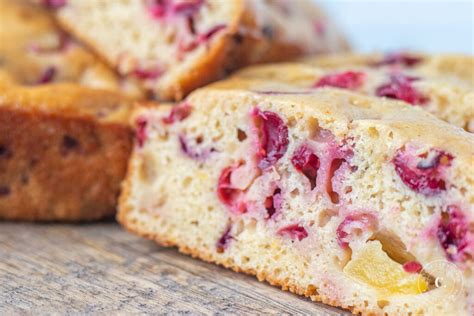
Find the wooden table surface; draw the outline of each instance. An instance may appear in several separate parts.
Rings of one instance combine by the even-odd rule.
[[[0,315],[11,314],[38,314],[137,313],[206,315],[211,314],[289,314],[346,315],[344,311],[324,306],[260,282],[253,277],[232,272],[223,268],[182,255],[176,249],[160,247],[151,242],[126,233],[116,223],[108,222],[86,225],[0,223]]]

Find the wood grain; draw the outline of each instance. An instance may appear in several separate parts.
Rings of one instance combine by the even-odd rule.
[[[160,247],[151,242],[126,233],[115,223],[101,223],[89,225],[73,225],[0,223],[0,314],[48,314],[135,313],[213,315],[234,314],[244,315],[261,314],[280,314],[346,315],[346,312],[318,304],[258,281],[253,277],[236,273],[214,265],[192,259],[179,253],[174,249]]]

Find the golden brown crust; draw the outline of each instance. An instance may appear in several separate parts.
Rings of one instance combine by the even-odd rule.
[[[33,86],[22,86],[8,78],[8,74],[0,70],[0,107],[8,107],[14,109],[25,109],[35,110],[41,113],[47,113],[69,117],[84,117],[101,122],[111,122],[123,124],[127,122],[132,110],[134,101],[120,94],[112,92],[84,87],[74,84],[53,84]]]
[[[24,111],[0,108],[0,191],[0,218],[12,220],[46,220],[77,221],[98,219],[114,215],[116,199],[119,193],[119,185],[125,173],[126,164],[131,148],[131,131],[127,126],[116,124],[100,124],[91,119],[67,117],[33,111]]]
[[[93,220],[113,216],[121,182],[125,174],[126,166],[132,147],[132,131],[127,123],[132,101],[120,95],[110,92],[95,90],[69,84],[48,85],[35,87],[23,87],[7,80],[8,76],[0,72],[0,150],[0,219],[38,221],[80,221]]]

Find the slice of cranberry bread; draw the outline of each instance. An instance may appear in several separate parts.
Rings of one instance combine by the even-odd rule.
[[[168,246],[176,246],[184,253],[240,271],[256,275],[259,279],[322,302],[368,315],[439,315],[443,314],[472,315],[474,311],[473,264],[474,247],[473,182],[474,136],[442,121],[424,111],[393,100],[371,97],[336,89],[296,90],[291,85],[254,80],[248,82],[234,79],[195,91],[179,106],[171,108],[141,108],[136,114],[137,139],[120,202],[119,220],[128,230]]]
[[[350,90],[365,94],[400,100],[423,109],[454,125],[461,127],[470,132],[474,132],[474,83],[467,80],[469,71],[474,77],[474,58],[465,56],[453,56],[449,55],[429,56],[400,54],[389,55],[380,60],[370,55],[357,55],[314,58],[308,64],[296,63],[286,63],[255,66],[244,69],[237,73],[236,77],[245,78],[266,79],[283,82],[307,89],[322,89],[333,88]]]
[[[92,220],[113,216],[120,187],[120,183],[124,176],[132,145],[132,132],[127,123],[131,108],[130,101],[115,93],[96,90],[69,84],[54,84],[31,87],[23,87],[13,83],[6,73],[0,71],[0,218],[9,220],[76,221]]]
[[[56,7],[58,19],[63,26],[92,47],[122,74],[138,79],[160,99],[179,99],[194,89],[228,74],[233,69],[256,62],[285,60],[311,53],[333,52],[347,50],[347,44],[330,20],[309,0],[235,0],[231,1],[213,0],[138,0],[134,1],[122,0],[65,0],[46,3],[51,7]]]
[[[32,4],[27,0],[0,0],[0,67],[10,73],[18,82],[29,85],[56,82],[72,82],[91,87],[123,92],[135,97],[140,97],[143,93],[135,82],[123,79],[118,76],[94,55],[86,50],[68,36],[57,26],[49,12],[43,8]]]

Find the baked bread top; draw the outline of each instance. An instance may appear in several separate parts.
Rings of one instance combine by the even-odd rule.
[[[78,117],[91,118],[95,121],[102,122],[118,123],[127,125],[134,104],[134,100],[116,92],[85,87],[76,84],[68,83],[60,83],[30,86],[20,85],[5,71],[0,70],[0,107],[29,112],[38,112],[66,117]]]
[[[418,107],[412,107],[403,102],[385,98],[373,97],[329,87],[321,90],[311,90],[298,88],[290,84],[267,80],[232,78],[208,86],[193,93],[187,101],[192,105],[195,99],[199,99],[199,104],[203,104],[202,100],[209,99],[209,107],[198,110],[211,112],[214,99],[225,98],[226,94],[231,93],[248,98],[250,102],[257,105],[260,99],[270,101],[274,100],[285,104],[290,108],[298,107],[313,111],[315,117],[333,117],[332,121],[338,122],[348,128],[353,123],[374,123],[396,129],[405,139],[414,141],[423,140],[435,146],[446,147],[456,153],[461,153],[470,159],[474,159],[474,136],[439,119]]]

